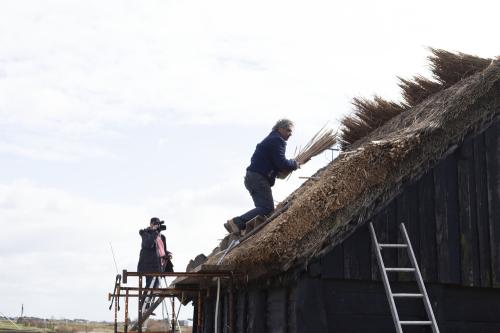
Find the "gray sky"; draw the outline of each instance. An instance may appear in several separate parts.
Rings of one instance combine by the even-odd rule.
[[[342,115],[349,112],[351,97],[378,94],[388,98],[400,98],[395,77],[426,73],[427,46],[491,57],[500,55],[497,39],[499,6],[496,1],[300,1],[282,1],[60,0],[0,0],[0,313],[17,316],[23,302],[26,315],[113,320],[112,313],[107,310],[107,292],[111,291],[116,273],[110,249],[112,243],[120,269],[135,271],[140,247],[139,229],[147,226],[150,217],[157,216],[167,221],[167,239],[176,270],[183,271],[188,261],[200,253],[209,254],[225,233],[222,222],[251,208],[252,202],[241,182],[255,144],[265,136],[278,118],[287,117],[296,121],[296,130],[289,142],[289,155],[326,123],[335,130]],[[301,183],[299,176],[308,176],[331,159],[327,153],[316,158],[286,181],[278,181],[274,191],[276,201],[282,200]]]

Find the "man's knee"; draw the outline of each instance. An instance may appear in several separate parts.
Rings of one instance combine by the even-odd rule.
[[[268,215],[274,210],[274,205],[266,205],[266,206],[261,208],[263,208],[263,214],[267,216]]]

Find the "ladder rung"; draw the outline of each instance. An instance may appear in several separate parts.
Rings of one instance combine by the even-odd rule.
[[[423,298],[424,295],[423,294],[411,293],[395,293],[394,292],[393,297],[404,298]]]
[[[416,270],[413,268],[385,268],[386,271],[391,272],[413,272]]]
[[[406,248],[409,246],[406,244],[381,244],[383,243],[379,244],[380,248]]]
[[[403,325],[432,325],[432,321],[400,321],[400,324]]]

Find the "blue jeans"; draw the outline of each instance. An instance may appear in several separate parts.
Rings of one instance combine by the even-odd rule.
[[[274,202],[270,185],[268,180],[260,174],[252,171],[247,170],[244,183],[246,188],[249,192],[254,202],[255,208],[238,217],[234,218],[233,220],[240,229],[245,229],[246,225],[246,222],[252,219],[258,215],[265,216],[272,212],[274,209]]]

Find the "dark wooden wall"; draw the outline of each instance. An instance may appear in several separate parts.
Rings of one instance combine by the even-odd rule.
[[[296,320],[304,323],[304,327],[296,332],[335,333],[378,333],[382,332],[386,333],[395,332],[395,329],[384,289],[380,282],[370,281],[352,281],[314,278],[309,281],[300,281],[298,285],[307,285],[310,292],[303,294],[307,298],[296,306],[306,306],[301,310],[306,316],[298,316]],[[426,286],[435,311],[436,320],[442,333],[489,333],[500,332],[500,289],[484,288],[477,288],[431,283]],[[401,299],[396,302],[401,320],[426,320],[425,310],[422,301],[417,299]],[[397,291],[405,291],[412,290],[414,284],[410,282],[393,282],[393,288]],[[421,332],[431,332],[430,327],[412,327],[408,326],[404,328],[404,333]],[[315,305],[310,307],[310,302]]]
[[[497,122],[486,131],[468,139],[453,153],[414,183],[406,185],[402,193],[373,218],[373,223],[380,242],[393,243],[401,241],[398,225],[404,221],[424,278],[428,282],[435,282],[467,286],[490,287],[500,287],[500,124]],[[367,223],[345,241],[317,262],[313,263],[311,268],[325,278],[364,280],[379,280],[380,278]],[[403,267],[409,265],[405,250],[384,249],[383,253],[386,267]],[[398,275],[391,275],[392,280],[405,281],[409,278],[405,272]]]
[[[235,312],[235,333],[284,333],[301,332],[296,330],[295,314],[297,301],[296,292],[296,288],[280,287],[267,288],[267,289],[251,286],[247,288],[248,289],[236,291],[234,300]],[[204,319],[202,328],[193,328],[193,333],[214,333],[215,301],[215,290],[204,301]],[[229,332],[229,302],[228,291],[224,289],[220,298],[219,313],[219,333],[224,333]],[[197,313],[194,312],[193,320],[197,321]],[[196,308],[196,302],[192,305]]]
[[[396,332],[382,283],[378,281],[342,280],[311,277],[306,274],[298,280],[296,285],[287,287],[271,287],[267,289],[250,288],[236,293],[236,322],[235,333],[364,333],[387,333]],[[467,287],[455,285],[428,283],[427,289],[441,333],[500,333],[500,288],[490,288]],[[400,299],[396,302],[401,320],[427,320],[422,301],[418,299]],[[213,302],[208,301],[206,310],[203,333],[214,333],[214,312]],[[228,296],[221,297],[221,308],[227,309],[219,314],[219,333],[229,332],[227,317]],[[395,281],[391,284],[394,292],[417,292],[415,284],[411,282]],[[430,327],[404,327],[404,333],[431,333]]]

